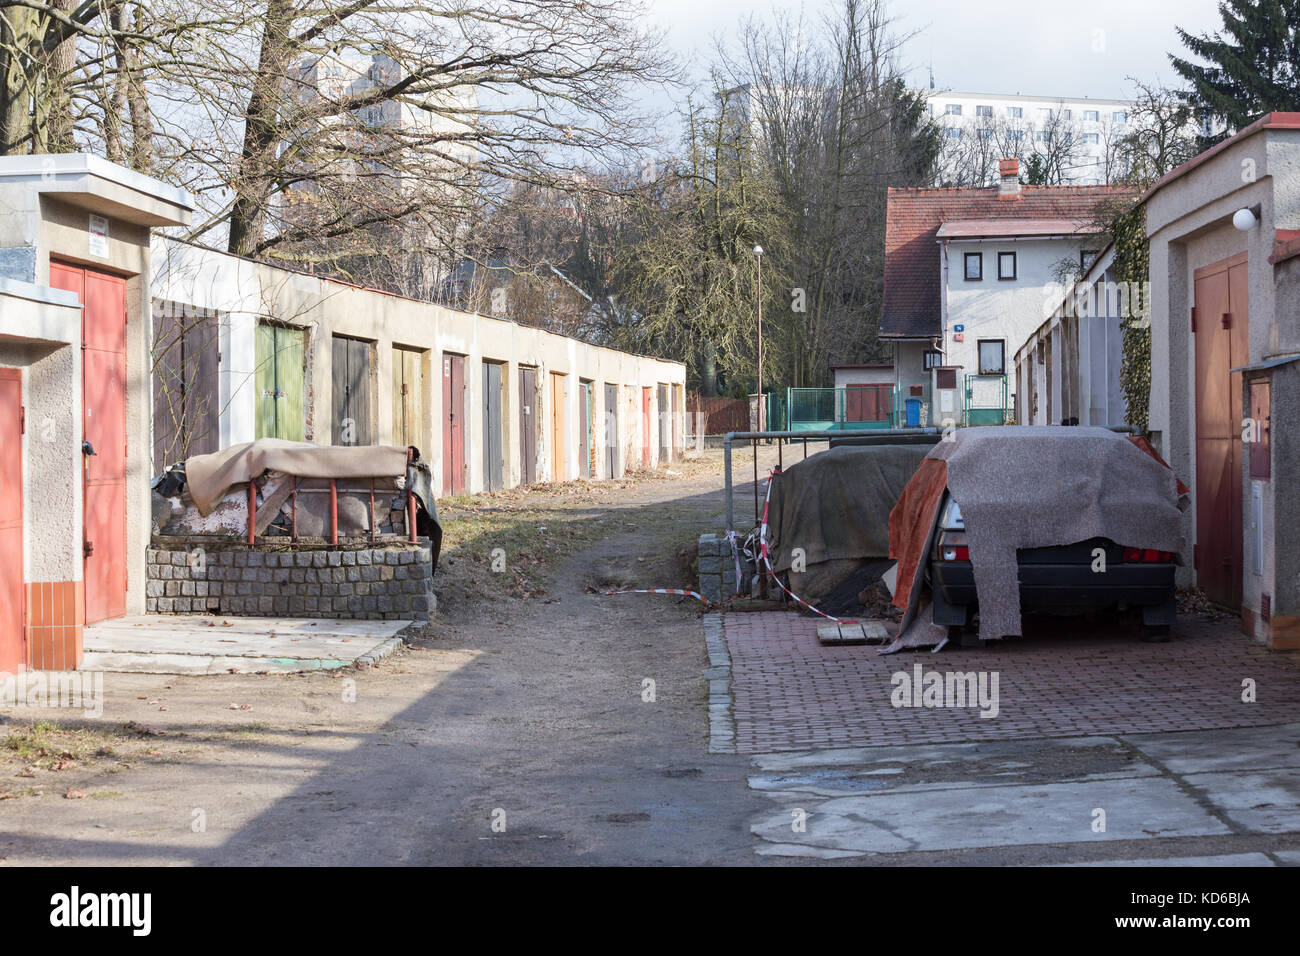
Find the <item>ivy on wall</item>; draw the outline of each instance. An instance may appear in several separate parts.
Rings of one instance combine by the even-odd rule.
[[[1114,216],[1111,223],[1111,233],[1115,248],[1115,268],[1117,281],[1127,284],[1129,292],[1129,312],[1121,321],[1122,339],[1122,357],[1120,373],[1120,384],[1127,403],[1126,421],[1144,435],[1148,433],[1151,367],[1150,301],[1149,292],[1149,246],[1146,234],[1145,206],[1138,205]]]

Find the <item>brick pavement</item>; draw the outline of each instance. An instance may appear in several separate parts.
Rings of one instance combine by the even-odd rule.
[[[1004,641],[994,647],[880,655],[876,646],[824,647],[815,639],[818,620],[783,612],[727,613],[723,618],[725,640],[730,653],[736,750],[745,753],[882,745],[1174,731],[1268,725],[1300,720],[1300,654],[1270,651],[1238,632],[1235,618],[1214,625],[1200,620],[1180,621],[1169,644],[1143,644],[1132,624],[1090,629],[1080,621],[1045,622],[1034,636]],[[998,672],[999,716],[982,719],[978,707],[894,708],[892,675],[919,664],[927,671]],[[1257,702],[1242,702],[1242,680],[1255,680]]]

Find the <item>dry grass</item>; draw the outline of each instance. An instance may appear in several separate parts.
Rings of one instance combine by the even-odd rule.
[[[435,584],[441,614],[453,616],[480,609],[482,604],[513,600],[548,599],[548,585],[555,570],[566,558],[609,535],[637,528],[635,508],[623,510],[609,507],[647,483],[687,480],[717,473],[721,466],[720,455],[711,456],[674,462],[671,467],[650,471],[635,471],[616,481],[573,481],[440,499],[438,505],[444,538]]]
[[[136,723],[90,723],[74,722],[58,723],[47,720],[18,720],[8,720],[0,738],[0,800],[26,796],[41,796],[47,788],[55,791],[60,784],[57,776],[67,771],[115,772],[131,765],[131,761],[159,753],[149,741],[157,732]]]

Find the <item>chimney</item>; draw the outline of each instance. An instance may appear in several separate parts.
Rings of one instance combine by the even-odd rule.
[[[1014,158],[1000,159],[999,166],[1000,180],[998,190],[998,199],[1003,200],[1018,200],[1020,196],[1019,167],[1019,160]]]

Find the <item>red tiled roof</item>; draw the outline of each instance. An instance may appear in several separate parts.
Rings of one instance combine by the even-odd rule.
[[[1023,228],[1025,220],[1091,221],[1100,202],[1137,195],[1132,187],[1092,186],[1022,186],[1016,199],[998,198],[998,186],[981,188],[892,188],[888,189],[883,304],[880,331],[881,337],[928,338],[940,335],[940,251],[937,236],[940,226],[946,221],[1013,221]]]

